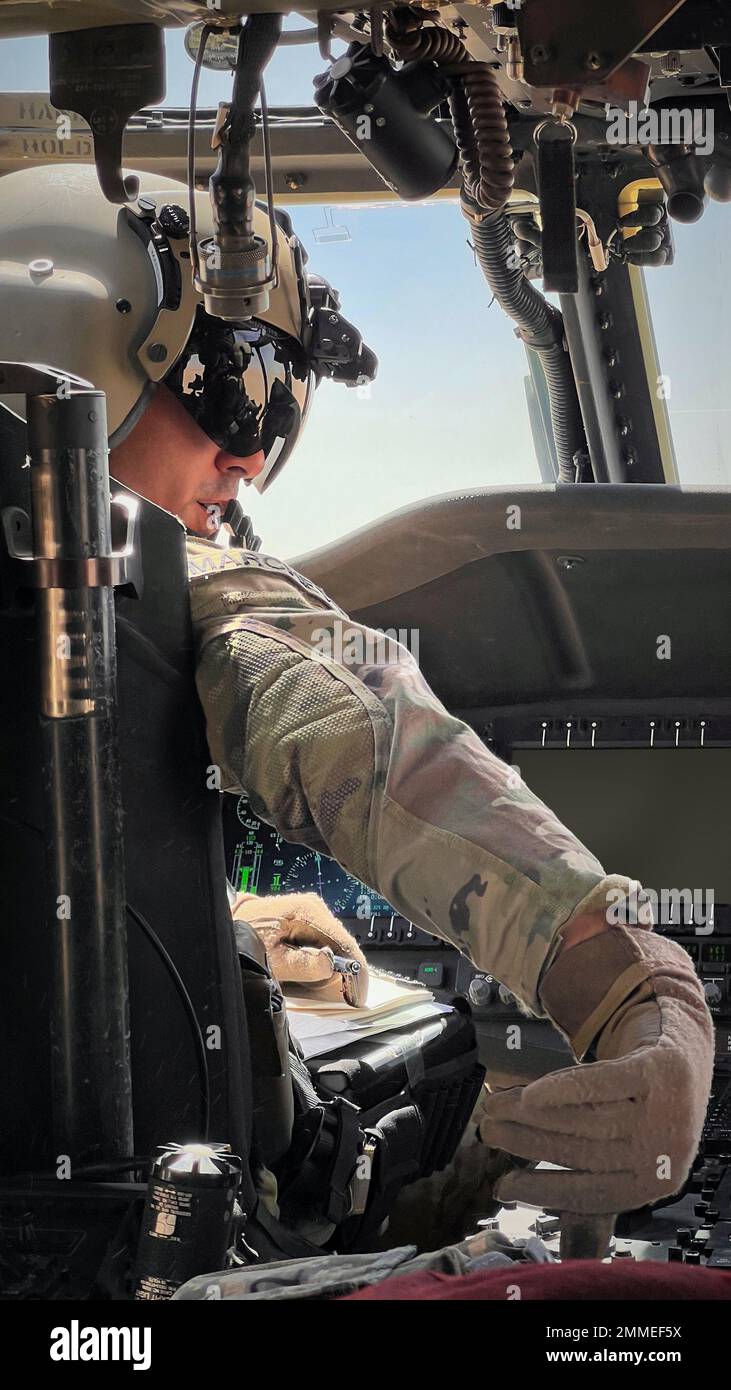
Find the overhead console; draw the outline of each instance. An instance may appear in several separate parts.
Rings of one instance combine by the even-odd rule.
[[[450,708],[473,722],[501,715],[571,716],[572,706],[629,712],[695,709],[702,716],[731,712],[731,649],[727,639],[731,597],[731,489],[637,485],[498,487],[440,496],[396,512],[332,544],[294,558],[291,564],[317,583],[354,618],[378,627],[418,631],[420,664],[431,685]]]

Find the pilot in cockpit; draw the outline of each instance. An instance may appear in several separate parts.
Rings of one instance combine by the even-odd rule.
[[[651,932],[651,919],[615,926],[607,909],[620,893],[636,898],[637,884],[605,869],[520,779],[436,699],[407,650],[352,623],[319,588],[278,560],[253,550],[221,545],[223,513],[243,482],[268,488],[290,456],[305,423],[318,380],[326,375],[353,385],[373,375],[375,362],[326,285],[307,277],[300,246],[285,224],[278,229],[280,282],[265,313],[238,326],[209,317],[186,269],[178,304],[161,295],[144,239],[152,224],[185,272],[188,195],[185,186],[150,175],[140,176],[145,205],[122,212],[101,196],[93,169],[33,169],[5,177],[0,222],[0,280],[5,300],[0,358],[57,362],[106,391],[113,477],[181,518],[187,529],[192,614],[198,647],[197,683],[223,791],[248,793],[253,809],[287,838],[327,853],[416,924],[449,940],[508,987],[528,1012],[550,1019],[568,1039],[579,1065],[480,1100],[481,1141],[533,1162],[548,1160],[560,1169],[514,1171],[499,1181],[496,1196],[581,1213],[628,1211],[680,1189],[696,1152],[710,1088],[714,1049],[712,1023],[692,964],[682,947]],[[24,268],[38,256],[52,257],[52,273],[29,277]],[[211,206],[199,195],[198,230],[204,234]],[[345,644],[334,639],[344,624],[364,640]],[[331,654],[312,634],[333,633]],[[258,212],[257,232],[269,235],[266,215]]]

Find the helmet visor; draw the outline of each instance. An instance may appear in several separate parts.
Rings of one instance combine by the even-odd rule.
[[[222,450],[243,459],[263,450],[266,463],[253,483],[259,492],[265,491],[283,467],[295,447],[307,417],[315,387],[315,375],[299,342],[272,326],[252,320],[238,327],[210,317],[200,309],[189,342],[166,382],[197,423]]]

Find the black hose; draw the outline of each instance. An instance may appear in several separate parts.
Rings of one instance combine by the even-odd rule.
[[[232,94],[232,107],[247,112],[253,112],[260,85],[262,73],[276,50],[281,32],[283,15],[279,14],[262,13],[250,15],[239,39],[240,53],[237,63]]]
[[[387,16],[386,30],[393,52],[404,61],[433,61],[450,80],[450,110],[460,157],[464,209],[471,221],[475,251],[486,280],[502,309],[517,323],[523,340],[539,355],[547,386],[560,482],[576,482],[575,454],[586,452],[586,440],[570,357],[563,347],[563,318],[531,284],[520,268],[511,269],[515,238],[504,211],[513,185],[513,157],[502,95],[493,72],[483,63],[473,61],[460,38],[440,25],[424,28],[424,15],[412,7],[398,7]]]
[[[282,14],[251,14],[240,34],[231,103],[219,132],[218,163],[209,183],[214,219],[214,245],[239,253],[254,246],[253,220],[256,191],[250,167],[251,145],[256,133],[255,103],[261,86],[263,71],[276,49],[282,26]],[[268,127],[264,128],[265,139],[268,140]],[[278,254],[274,245],[272,255]]]
[[[479,221],[471,219],[472,239],[478,261],[493,295],[501,307],[518,326],[523,341],[538,354],[544,371],[548,392],[560,482],[576,482],[575,454],[587,447],[570,357],[563,345],[563,320],[561,315],[528,280],[519,267],[513,268],[514,252],[514,236],[507,216],[502,212]]]

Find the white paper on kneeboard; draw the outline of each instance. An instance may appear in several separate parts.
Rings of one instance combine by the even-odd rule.
[[[369,977],[368,996],[366,1006],[355,1008],[340,1001],[316,1000],[304,990],[296,994],[287,992],[292,986],[285,986],[285,1000],[289,1014],[300,1012],[325,1016],[343,1016],[355,1018],[363,1018],[401,1007],[410,1007],[416,1000],[420,1003],[433,1000],[433,994],[421,984],[406,985],[374,972]]]
[[[356,1033],[360,1034],[373,1033],[406,1026],[416,1019],[430,1016],[443,1007],[428,999],[414,1003],[408,1008],[400,1007],[392,1012],[381,1011],[370,1017],[362,1011],[351,1010],[351,1017],[341,1014],[336,1016],[300,1011],[288,1016],[291,1030],[297,1038],[314,1036],[337,1035],[344,1038]]]
[[[369,1024],[342,1026],[342,1019],[325,1020],[318,1016],[299,1013],[290,1021],[290,1025],[306,1060],[340,1050],[364,1039],[371,1039],[419,1022],[434,1018],[436,1013],[448,1013],[448,1006],[427,1002],[406,1010],[401,1010],[393,1015],[382,1015]],[[318,1031],[325,1023],[328,1027],[326,1032]]]

